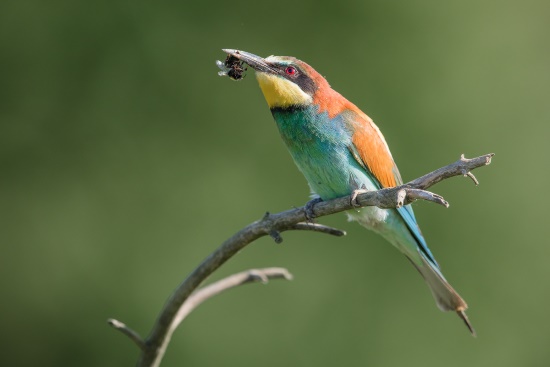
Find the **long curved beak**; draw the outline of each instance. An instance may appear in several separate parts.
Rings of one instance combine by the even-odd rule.
[[[244,51],[232,49],[221,49],[226,53],[238,59],[247,64],[255,70],[261,72],[268,72],[272,73],[276,72],[271,65],[268,64],[265,59],[261,57],[251,53]]]

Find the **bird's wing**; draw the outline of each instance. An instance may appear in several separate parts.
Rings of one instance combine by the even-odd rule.
[[[386,188],[402,185],[402,179],[385,140],[379,129],[367,115],[357,109],[353,114],[348,115],[346,119],[349,124],[351,132],[353,132],[350,149],[351,153],[358,162],[374,180],[378,182],[380,188]],[[417,223],[411,205],[407,205],[397,209],[417,243],[420,249],[435,266],[439,267],[434,257],[429,249]]]
[[[353,132],[352,139],[352,145],[350,149],[356,160],[368,170],[380,184],[382,188],[393,187],[402,184],[401,177],[392,157],[390,151],[384,138],[378,128],[370,118],[362,112],[358,111],[347,118]]]

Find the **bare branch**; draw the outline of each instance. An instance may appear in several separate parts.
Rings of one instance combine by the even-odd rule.
[[[267,283],[269,279],[281,279],[292,280],[293,276],[286,268],[264,268],[262,269],[252,269],[235,274],[234,274],[200,289],[193,293],[182,306],[176,316],[174,322],[174,328],[177,328],[182,321],[197,307],[203,302],[208,299],[229,289],[245,284],[255,282]]]
[[[262,219],[249,225],[228,239],[199,265],[178,287],[167,301],[146,342],[137,366],[159,366],[173,332],[182,318],[178,316],[184,304],[193,296],[195,291],[205,279],[229,259],[249,244],[259,238],[268,235],[274,238],[276,242],[282,241],[280,233],[288,230],[299,229],[314,230],[324,233],[335,234],[340,232],[321,227],[306,228],[305,222],[309,220],[308,215],[313,214],[316,218],[365,206],[377,206],[381,208],[394,208],[406,205],[418,199],[431,201],[445,206],[449,204],[441,197],[425,190],[439,182],[450,177],[466,175],[472,178],[470,171],[489,164],[494,154],[488,154],[468,160],[462,156],[460,160],[400,186],[361,193],[353,201],[351,196],[315,203],[309,207],[306,214],[306,207],[297,208],[274,214],[267,213]]]
[[[118,330],[130,338],[141,350],[145,350],[145,344],[143,340],[139,334],[133,330],[123,323],[115,319],[108,319],[107,321],[109,325]]]
[[[463,172],[464,177],[468,177],[472,179],[472,180],[476,186],[480,184],[479,183],[476,177],[470,172]]]
[[[279,231],[275,230],[273,230],[269,232],[270,238],[271,236],[275,243],[279,244],[283,242],[283,240],[282,236],[281,236]]]
[[[346,235],[346,232],[342,230],[324,225],[316,223],[306,222],[299,222],[292,226],[289,230],[302,230],[319,232],[331,235],[340,237]]]
[[[447,208],[449,207],[449,203],[441,196],[437,194],[425,190],[415,189],[408,189],[406,190],[404,189],[399,192],[406,191],[406,196],[404,197],[404,201],[410,202],[414,201],[418,199],[429,201],[439,204]]]
[[[456,162],[425,175],[408,183],[409,186],[421,189],[425,189],[445,179],[460,175],[464,175],[474,169],[485,165],[489,165],[494,154],[494,153],[484,155],[470,159],[466,159],[463,153],[460,159]],[[478,184],[477,180],[473,181]]]

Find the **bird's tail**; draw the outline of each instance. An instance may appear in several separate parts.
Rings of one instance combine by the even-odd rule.
[[[440,310],[445,311],[455,311],[459,317],[463,320],[473,336],[477,335],[465,312],[468,307],[466,303],[462,298],[445,279],[439,270],[435,265],[430,262],[423,253],[419,251],[422,264],[420,265],[411,259],[409,259],[422,276],[428,285],[437,304]]]
[[[439,308],[443,311],[455,311],[464,322],[472,334],[476,334],[465,312],[468,307],[466,303],[447,281],[442,274],[433,256],[427,246],[414,217],[414,213],[409,205],[396,210],[385,210],[374,207],[363,208],[360,212],[349,212],[348,214],[351,220],[355,220],[367,228],[375,231],[384,237],[406,256],[426,281]]]

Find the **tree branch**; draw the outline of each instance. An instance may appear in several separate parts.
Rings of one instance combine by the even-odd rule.
[[[293,276],[286,268],[265,268],[263,269],[252,269],[234,274],[200,289],[193,293],[181,307],[174,320],[174,328],[177,328],[182,321],[197,307],[206,300],[229,289],[248,283],[259,282],[264,284],[268,283],[269,279],[281,279],[292,280]]]
[[[305,223],[303,222],[299,222],[290,227],[289,226],[289,230],[302,230],[318,232],[327,234],[339,237],[346,235],[346,232],[335,228],[320,224],[316,223],[309,222]]]
[[[107,321],[109,325],[118,330],[127,336],[142,350],[144,350],[146,346],[145,343],[139,334],[132,329],[123,323],[115,319],[108,319]]]
[[[312,230],[337,235],[342,235],[346,233],[326,226],[303,223],[308,221],[305,207],[301,207],[274,214],[267,213],[262,219],[249,225],[228,239],[202,262],[178,287],[167,301],[162,311],[145,343],[138,366],[159,366],[160,362],[163,357],[172,334],[186,314],[181,310],[185,307],[195,308],[200,302],[192,307],[185,304],[201,291],[194,292],[205,279],[229,259],[249,244],[262,236],[270,235],[277,242],[283,241],[279,233],[289,230]],[[445,206],[449,204],[440,196],[424,190],[445,179],[459,175],[471,177],[477,185],[477,181],[470,170],[490,164],[493,153],[471,159],[467,159],[463,156],[457,161],[398,187],[389,188],[358,194],[352,204],[352,195],[327,201],[317,203],[311,207],[311,213],[316,217],[320,217],[364,206],[377,206],[381,208],[394,208],[406,205],[418,199],[431,201]],[[184,313],[182,318],[180,312]]]
[[[445,179],[460,175],[465,176],[469,176],[477,186],[479,183],[473,174],[471,174],[471,170],[485,165],[489,165],[494,154],[494,153],[484,155],[470,159],[465,158],[463,153],[459,160],[449,165],[436,170],[406,184],[419,189],[426,189]]]

